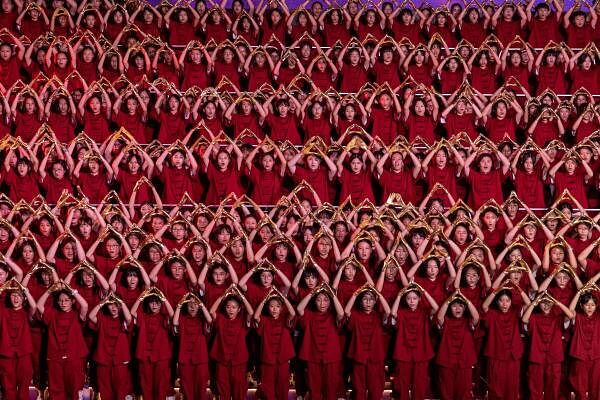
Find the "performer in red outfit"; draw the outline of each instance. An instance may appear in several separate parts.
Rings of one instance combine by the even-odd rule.
[[[437,322],[442,334],[439,347],[437,352],[436,363],[439,367],[440,393],[442,400],[467,399],[471,397],[472,375],[472,370],[477,361],[477,355],[474,338],[474,332],[479,321],[479,314],[474,304],[458,292],[456,292],[442,304],[437,315]]]
[[[322,285],[321,287],[304,297],[297,306],[300,328],[303,332],[303,340],[298,354],[299,358],[307,363],[308,390],[311,398],[319,400],[337,400],[337,391],[341,384],[341,365],[342,355],[339,343],[339,330],[344,314],[343,308],[328,286]]]
[[[33,357],[37,358],[40,354],[33,354],[34,349],[30,324],[37,310],[35,300],[27,289],[14,282],[15,284],[12,289],[8,290],[5,300],[7,305],[0,307],[0,380],[3,395],[6,399],[13,400],[27,399],[29,395],[29,387],[33,374]]]
[[[541,293],[528,307],[523,314],[522,320],[530,337],[530,348],[528,372],[530,398],[534,400],[551,399],[559,399],[561,378],[561,366],[564,356],[563,340],[562,340],[565,317],[571,319],[575,316],[565,305],[546,294]],[[559,309],[559,314],[552,309],[554,305]],[[533,313],[538,305],[541,312]]]
[[[165,398],[169,390],[169,384],[171,375],[169,365],[172,355],[172,349],[169,337],[169,322],[174,313],[170,303],[158,289],[151,289],[142,294],[131,308],[131,315],[135,319],[138,330],[136,350],[135,356],[139,363],[140,383],[144,399],[155,400],[161,400]]]
[[[83,389],[85,378],[85,359],[88,354],[88,350],[83,335],[83,324],[86,320],[88,309],[87,303],[77,292],[70,289],[64,283],[60,282],[52,285],[38,300],[37,307],[42,319],[48,330],[48,348],[47,352],[49,392],[52,399],[67,400],[74,400],[79,398],[79,391]],[[46,301],[52,295],[53,305],[46,306]]]
[[[394,347],[393,358],[395,362],[394,383],[399,399],[404,400],[412,399],[417,400],[424,400],[427,389],[429,361],[434,357],[434,353],[430,336],[431,326],[431,317],[438,311],[438,305],[430,295],[418,285],[411,285],[399,292],[392,307],[391,312],[397,331]],[[424,300],[428,304],[423,304]]]
[[[569,351],[571,360],[569,380],[574,389],[575,394],[577,399],[595,398],[600,392],[600,315],[597,309],[598,300],[597,293],[580,290],[571,301],[570,308],[573,318],[574,329]],[[591,396],[586,398],[586,393]]]
[[[485,314],[484,320],[487,331],[487,340],[484,353],[488,360],[489,398],[495,400],[516,400],[519,396],[520,366],[524,348],[523,340],[520,335],[519,323],[522,311],[512,305],[512,292],[504,289],[490,294],[483,303],[482,308]],[[521,289],[517,288],[526,306],[530,304],[529,298]],[[493,302],[495,308],[491,308]]]
[[[374,400],[382,398],[385,381],[385,374],[384,363],[386,355],[386,350],[384,346],[384,326],[390,314],[390,307],[382,294],[370,287],[366,287],[353,293],[345,308],[345,313],[348,320],[347,326],[350,331],[351,339],[349,344],[348,357],[353,360],[352,371],[352,377],[354,398],[360,400]],[[353,310],[356,301],[358,308]],[[378,299],[380,304],[376,305]]]
[[[210,358],[216,362],[216,384],[220,399],[242,400],[246,398],[248,382],[246,376],[246,365],[248,361],[248,350],[246,344],[246,338],[249,327],[250,319],[253,314],[253,309],[244,296],[236,288],[219,297],[211,307],[210,312],[213,322],[212,326],[215,337],[210,353]]]
[[[98,377],[98,391],[103,399],[112,400],[123,399],[132,393],[132,386],[130,372],[130,344],[132,324],[132,317],[127,306],[120,298],[109,295],[92,309],[88,317],[91,327],[97,332],[97,343],[93,358],[96,365]]]
[[[257,326],[257,331],[261,341],[261,358],[260,362],[261,374],[261,381],[259,392],[268,400],[282,399],[288,397],[289,387],[290,361],[295,355],[291,331],[296,313],[290,302],[277,291],[273,290],[258,306],[254,314],[254,319]]]
[[[178,368],[182,388],[185,398],[191,399],[208,400],[207,389],[209,377],[207,339],[206,334],[208,326],[212,323],[212,318],[206,306],[193,294],[188,293],[177,305],[173,319],[173,327],[175,334],[179,336]]]

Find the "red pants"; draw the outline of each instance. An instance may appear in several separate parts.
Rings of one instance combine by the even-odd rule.
[[[457,366],[453,367],[445,367],[438,365],[438,370],[440,381],[439,387],[441,399],[444,400],[469,400],[473,398],[471,389],[472,385],[472,368],[461,368]]]
[[[351,377],[354,390],[354,400],[362,400],[366,399],[371,400],[379,400],[383,397],[383,393],[385,385],[385,375],[384,362],[382,361],[377,362],[368,361],[365,364],[354,362]]]
[[[428,377],[429,361],[415,362],[396,361],[396,366],[394,374],[394,381],[395,389],[398,395],[398,400],[406,400],[410,399],[415,400],[423,400],[426,394],[428,381]],[[409,397],[409,390],[413,394]]]
[[[574,389],[577,400],[586,400],[586,391],[588,400],[600,400],[600,359],[590,361],[572,360],[570,375],[570,381]]]
[[[180,364],[178,366],[182,389],[185,399],[192,399],[205,400],[208,398],[207,393],[207,388],[209,377],[208,363],[203,363],[199,364]]]
[[[290,369],[289,362],[275,364],[261,364],[261,380],[260,389],[263,395],[266,400],[280,400],[288,398]]]
[[[27,399],[29,395],[29,387],[33,374],[32,354],[29,354],[21,357],[0,358],[0,384],[2,388],[2,398],[8,400]]]
[[[247,388],[246,364],[233,365],[220,363],[218,361],[216,368],[216,378],[218,391],[220,400],[246,400]]]
[[[169,366],[169,360],[160,360],[155,362],[143,361],[139,360],[139,372],[141,388],[144,400],[164,400],[166,397],[169,390],[171,376]]]
[[[49,393],[52,400],[77,400],[79,397],[78,393],[82,389],[85,382],[85,359],[70,359],[66,359],[52,360],[48,360]]]
[[[320,362],[307,362],[307,371],[308,387],[311,400],[334,400],[337,398],[338,390],[341,385],[341,363],[339,362],[326,363]]]
[[[488,400],[516,400],[519,395],[520,367],[521,360],[500,360],[488,358]]]
[[[125,396],[132,393],[132,387],[131,383],[129,365],[119,364],[121,365],[96,365],[98,390],[103,400],[121,400],[125,398]]]
[[[534,363],[530,363],[528,369],[528,382],[531,400],[558,400],[560,396],[561,367],[561,363],[548,363],[542,364]]]
[[[38,327],[33,327],[31,330],[32,343],[33,347],[32,359],[33,371],[34,375],[33,378],[35,383],[40,386],[45,383],[47,370],[47,363],[45,359],[46,355],[42,353],[42,345],[43,337],[42,330]]]

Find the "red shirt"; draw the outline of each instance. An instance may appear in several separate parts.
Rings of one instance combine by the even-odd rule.
[[[583,361],[596,360],[600,359],[600,315],[597,311],[589,317],[583,313],[577,312],[569,353],[572,358]]]
[[[121,317],[115,318],[105,315],[100,312],[97,316],[97,324],[89,323],[97,332],[97,343],[93,359],[97,363],[104,366],[123,365],[128,364],[130,360],[130,333],[128,325]]]
[[[195,365],[208,363],[208,358],[207,339],[205,335],[205,324],[204,320],[198,317],[194,317],[181,313],[179,321],[179,347],[178,362],[183,365],[191,364]]]
[[[474,331],[471,324],[471,320],[463,317],[459,319],[447,316],[441,329],[441,341],[437,352],[436,363],[441,366],[448,368],[471,368],[477,361],[477,356],[474,339]]]
[[[522,356],[524,348],[523,341],[520,335],[520,321],[519,310],[513,306],[509,311],[505,313],[495,309],[490,309],[485,315],[485,322],[488,332],[484,355],[492,359],[503,360],[519,360]]]
[[[276,204],[283,194],[282,178],[279,172],[279,168],[275,168],[270,171],[265,171],[257,167],[253,167],[250,172],[249,177],[253,187],[253,191],[251,197],[257,205]]]
[[[302,140],[298,128],[299,123],[295,115],[288,114],[284,117],[271,114],[268,115],[266,121],[270,129],[270,137],[275,142],[288,140],[295,145],[302,145]]]
[[[47,306],[42,316],[42,320],[48,328],[48,335],[47,360],[60,360],[64,358],[73,359],[77,359],[86,358],[88,351],[83,335],[83,324],[80,319],[79,312],[73,309],[69,312],[58,311],[51,306]]]
[[[175,204],[179,202],[184,194],[184,193],[193,194],[192,182],[192,178],[188,169],[184,168],[180,168],[180,169],[172,167],[164,166],[160,178],[164,185],[163,192],[163,201],[167,204]]]
[[[316,170],[313,171],[309,169],[297,166],[293,177],[296,184],[301,183],[304,179],[313,188],[323,203],[324,202],[331,202],[328,189],[329,183],[328,173],[326,169],[321,166]],[[313,202],[313,196],[305,190],[300,191],[300,198]]]
[[[342,358],[340,346],[339,333],[335,317],[331,312],[323,313],[318,313],[307,309],[304,314],[299,320],[299,324],[301,329],[304,333],[302,342],[298,356],[301,359],[308,362],[316,362],[331,363],[340,362]]]
[[[586,193],[585,177],[586,173],[583,169],[578,167],[573,175],[569,175],[567,172],[559,171],[555,173],[555,186],[556,184],[555,195],[557,198],[562,194],[565,189],[568,189],[572,196],[577,199],[584,208],[588,208],[588,203]]]
[[[245,315],[240,312],[234,319],[230,319],[219,313],[213,321],[214,335],[215,335],[212,347],[210,351],[210,357],[218,363],[237,365],[246,364],[248,357],[248,353],[246,343],[246,338],[248,331]]]
[[[11,168],[4,176],[4,182],[9,188],[9,198],[15,203],[22,199],[29,202],[37,195],[39,194],[38,179],[35,174],[29,173],[22,177],[17,175]]]
[[[107,181],[107,177],[104,172],[101,172],[96,175],[86,172],[80,172],[79,179],[78,177],[77,183],[80,187],[82,192],[88,197],[91,204],[99,204],[104,197],[105,197],[109,190]]]
[[[435,122],[431,116],[427,115],[419,116],[411,113],[405,123],[408,131],[408,137],[409,141],[413,141],[419,135],[423,140],[429,144],[433,144],[436,139],[435,133],[434,135]]]
[[[344,169],[340,177],[341,187],[340,202],[342,202],[349,196],[354,204],[358,204],[367,199],[373,203],[375,202],[372,186],[372,174],[367,170],[361,171],[358,173],[354,173],[348,170]]]
[[[377,311],[373,311],[368,314],[362,311],[354,310],[349,319],[347,326],[351,333],[351,338],[347,356],[358,363],[364,364],[369,361],[374,362],[381,362],[385,361],[386,351],[384,344],[383,315]]]
[[[0,356],[3,358],[22,357],[33,353],[33,348],[30,324],[28,312],[25,308],[18,310],[12,308],[0,307]]]
[[[564,316],[551,313],[548,315],[541,313],[531,315],[527,328],[530,338],[530,349],[529,362],[538,364],[553,363],[559,363],[563,361],[564,357],[564,352],[562,340],[562,327],[564,320]]]
[[[471,169],[467,179],[471,187],[471,205],[473,209],[477,209],[490,199],[495,199],[499,204],[503,203],[502,187],[503,175],[501,170],[493,170],[486,174],[480,172],[473,169]]]
[[[397,332],[393,355],[394,360],[406,362],[422,362],[430,360],[434,357],[434,353],[431,342],[430,335],[431,325],[429,315],[429,309],[419,306],[415,311],[405,308],[399,308],[397,318]]]
[[[341,76],[340,92],[346,93],[351,92],[358,92],[367,80],[367,73],[365,69],[363,64],[359,62],[357,65],[352,65],[347,63],[342,66],[341,72],[342,78]]]
[[[85,113],[83,118],[84,130],[87,135],[93,140],[98,143],[102,143],[110,134],[108,119],[107,120],[106,115],[102,110],[99,114],[94,114],[90,111]]]
[[[262,316],[258,325],[257,332],[261,339],[261,363],[266,364],[287,363],[290,359],[294,358],[295,354],[290,327],[286,316],[282,314],[276,319],[266,315]]]
[[[240,174],[236,166],[232,165],[235,161],[232,160],[227,169],[223,171],[215,167],[212,163],[208,165],[207,174],[209,182],[209,186],[206,201],[208,205],[219,204],[229,193],[234,193],[239,196],[243,193],[243,190],[240,183]]]
[[[168,360],[172,357],[168,333],[169,319],[167,315],[160,312],[157,314],[148,314],[140,308],[137,316],[138,336],[136,352],[136,358],[141,361],[150,362],[155,362],[163,360]]]
[[[383,192],[380,203],[385,203],[389,196],[393,193],[397,193],[401,195],[403,200],[407,203],[417,204],[417,197],[415,190],[416,181],[413,177],[412,171],[408,170],[402,170],[398,172],[385,169],[383,172],[379,180],[379,182],[383,189]]]
[[[530,173],[525,172],[524,170],[518,169],[514,177],[516,192],[517,196],[527,205],[532,208],[541,208],[545,207],[544,194],[544,184],[542,178],[542,170],[539,166]]]
[[[372,136],[381,138],[386,145],[389,145],[397,139],[398,135],[398,128],[397,121],[395,117],[395,110],[391,108],[387,110],[379,107],[372,107],[370,114],[370,118],[373,122],[371,132]]]

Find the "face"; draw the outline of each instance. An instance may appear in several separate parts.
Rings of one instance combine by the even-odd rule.
[[[183,167],[185,159],[184,155],[179,152],[176,152],[172,155],[171,160],[174,167],[179,168]]]
[[[240,305],[237,300],[231,299],[226,302],[225,309],[226,316],[230,319],[235,319],[239,313],[241,309]]]
[[[352,160],[350,163],[350,168],[353,173],[358,173],[362,171],[363,164],[360,158],[356,157],[352,159]]]
[[[22,250],[22,256],[23,260],[27,263],[32,263],[34,260],[34,253],[33,248],[29,245],[25,245]]]
[[[119,254],[120,247],[118,243],[115,239],[111,238],[106,241],[106,250],[110,258],[116,258],[120,255]]]
[[[467,283],[468,287],[473,288],[478,284],[480,277],[479,273],[476,269],[472,268],[470,268],[464,273],[465,279],[466,284]]]
[[[451,313],[454,318],[461,318],[464,316],[465,306],[462,302],[454,302],[450,305],[450,309]]]
[[[149,301],[148,305],[151,313],[153,314],[157,314],[160,312],[162,304],[161,303],[158,299],[154,298],[153,298]]]
[[[561,263],[564,259],[564,250],[560,247],[555,247],[551,249],[550,253],[551,261],[555,264],[557,264]]]
[[[58,305],[60,310],[64,312],[69,312],[72,310],[73,302],[71,298],[71,297],[64,293],[61,293],[58,298]]]
[[[498,217],[495,213],[489,211],[484,214],[483,219],[484,223],[489,230],[490,228],[490,230],[495,228],[497,223]]]
[[[361,303],[362,310],[368,313],[372,312],[375,306],[376,300],[374,295],[370,292],[367,292],[362,296]]]
[[[315,300],[315,304],[318,312],[323,313],[327,312],[329,310],[331,301],[329,297],[325,294],[324,293],[320,293],[316,296]]]
[[[14,309],[21,309],[23,305],[23,296],[21,292],[16,291],[12,291],[10,294],[10,300],[11,304]]]
[[[505,294],[502,294],[497,300],[497,305],[501,312],[505,313],[509,311],[512,303],[510,297]]]
[[[317,157],[313,155],[309,155],[306,159],[308,167],[310,170],[314,171],[318,169],[320,165],[320,159]]]
[[[94,276],[90,271],[84,270],[82,273],[82,280],[85,287],[90,288],[94,286],[94,280],[95,282]]]
[[[176,280],[181,280],[185,277],[184,276],[185,269],[182,263],[178,262],[174,262],[170,264],[169,269],[173,278]]]
[[[439,265],[433,260],[429,260],[426,265],[426,273],[427,277],[431,279],[435,279],[438,276],[439,272]]]
[[[480,159],[479,166],[482,173],[488,173],[491,171],[493,164],[492,158],[488,156],[484,156]]]
[[[42,235],[47,236],[51,233],[52,229],[52,225],[45,219],[42,219],[39,224],[39,230]]]
[[[587,302],[582,305],[583,310],[584,312],[588,317],[594,314],[597,306],[595,300],[592,299],[594,298],[590,298]]]
[[[416,292],[412,291],[408,292],[405,297],[407,305],[408,305],[409,309],[413,311],[417,309],[418,306],[420,301],[420,297]]]
[[[283,308],[280,300],[278,299],[273,299],[268,302],[268,311],[270,316],[275,319],[278,319],[280,316]]]
[[[137,288],[139,281],[138,275],[136,273],[132,272],[130,274],[129,272],[126,278],[127,286],[132,289]]]
[[[267,288],[272,286],[273,280],[273,273],[270,271],[262,271],[260,274],[260,281],[263,286]]]
[[[75,252],[74,245],[72,242],[68,242],[63,246],[63,250],[62,250],[64,257],[68,260],[73,260],[74,258]]]
[[[557,273],[555,277],[555,281],[558,287],[562,289],[566,288],[570,280],[570,276],[566,273],[561,271],[562,272]]]

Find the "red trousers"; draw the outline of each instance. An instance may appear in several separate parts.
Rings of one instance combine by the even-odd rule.
[[[472,385],[472,377],[473,375],[472,368],[461,368],[457,366],[453,367],[446,367],[437,365],[440,382],[439,388],[440,392],[440,396],[442,400],[469,400],[473,398],[471,389]]]
[[[185,399],[190,399],[207,400],[207,388],[209,377],[208,363],[203,363],[199,364],[179,364],[178,366],[182,389]]]
[[[531,400],[558,400],[560,396],[561,364],[559,363],[546,363],[542,364],[536,363],[530,363],[528,369],[528,383]]]
[[[519,395],[520,367],[521,360],[500,360],[488,358],[488,400],[516,400]]]
[[[8,400],[16,400],[27,399],[29,395],[29,387],[33,374],[32,354],[30,354],[20,357],[0,358],[0,384],[2,388],[2,398]]]
[[[570,372],[570,381],[574,389],[577,400],[600,400],[600,359],[590,361],[572,360]]]
[[[45,355],[46,354],[42,355],[42,343],[43,337],[42,330],[38,327],[33,327],[31,330],[32,343],[33,347],[32,360],[33,365],[34,381],[37,385],[41,386],[41,384],[45,382],[46,376],[47,363],[45,359]]]
[[[261,364],[261,379],[260,390],[265,400],[285,400],[288,398],[290,369],[289,362],[281,362],[277,364]]]
[[[51,400],[77,400],[85,382],[85,359],[67,359],[48,360],[49,395]]]
[[[337,398],[338,390],[341,385],[341,363],[339,362],[326,363],[320,362],[307,362],[307,370],[308,388],[311,400],[334,400]]]
[[[216,371],[217,390],[218,390],[220,400],[246,400],[247,388],[246,364],[233,365],[228,363],[226,364],[217,362]]]
[[[365,363],[354,362],[351,377],[354,390],[354,400],[379,400],[383,397],[383,393],[385,385],[385,376],[384,361],[368,361]]]
[[[98,390],[103,400],[121,400],[125,398],[125,396],[132,393],[132,387],[130,375],[129,365],[122,364],[118,365],[101,365],[97,364],[96,366]]]
[[[428,377],[429,361],[415,362],[396,361],[396,366],[394,374],[394,384],[399,400],[406,400],[410,399],[415,400],[423,400],[425,397],[428,385]],[[409,396],[409,391],[413,395]]]
[[[139,370],[141,389],[144,400],[164,400],[166,397],[169,390],[171,376],[169,366],[169,360],[160,360],[155,362],[143,361],[139,360]]]

